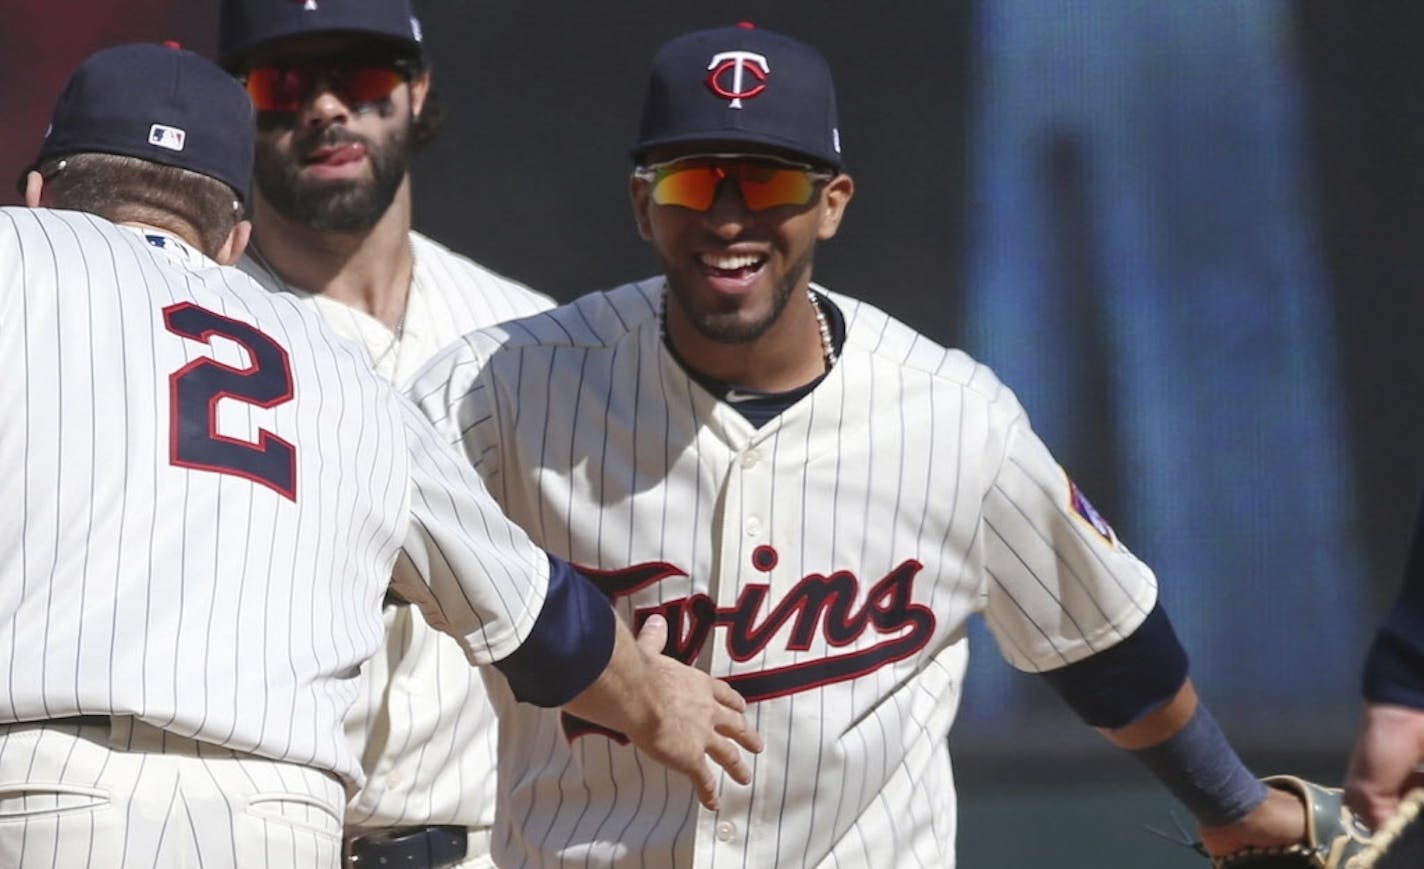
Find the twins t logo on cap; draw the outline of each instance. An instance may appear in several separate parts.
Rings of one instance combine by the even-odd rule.
[[[179,128],[156,123],[151,126],[148,139],[150,144],[173,151],[183,151],[186,135],[185,131]]]
[[[705,82],[710,90],[719,97],[730,100],[729,107],[739,109],[743,107],[742,100],[754,97],[765,90],[769,67],[766,56],[749,51],[737,50],[714,54],[707,68],[710,72]]]

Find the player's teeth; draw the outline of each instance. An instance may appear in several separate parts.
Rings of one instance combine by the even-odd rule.
[[[722,256],[704,255],[701,259],[705,265],[722,270],[734,270],[751,267],[757,264],[761,258],[755,255]]]

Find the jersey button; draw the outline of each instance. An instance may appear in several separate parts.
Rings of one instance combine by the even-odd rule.
[[[762,524],[760,519],[754,515],[746,519],[744,526],[745,533],[749,536],[756,536],[760,534],[762,530]]]
[[[741,466],[745,469],[752,469],[760,462],[761,458],[760,454],[756,449],[751,449],[744,453],[741,458]]]
[[[724,821],[717,824],[716,829],[716,838],[721,842],[731,842],[736,836],[736,828],[734,824],[730,822]]]
[[[385,778],[387,787],[394,789],[399,787],[404,779],[399,770],[392,770]]]

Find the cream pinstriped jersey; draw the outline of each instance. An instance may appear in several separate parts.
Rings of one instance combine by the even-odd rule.
[[[1,378],[0,497],[12,512],[0,530],[0,646],[8,662],[0,693],[0,721],[27,721],[81,714],[129,714],[176,734],[338,773],[354,788],[362,775],[341,722],[357,694],[356,668],[376,651],[382,632],[379,604],[394,571],[399,589],[468,641],[474,661],[498,660],[520,645],[542,605],[548,560],[501,512],[457,453],[438,441],[419,412],[369,369],[358,352],[291,297],[266,293],[236,269],[221,268],[169,235],[122,228],[80,212],[2,209],[0,218],[0,350],[10,362]]]
[[[442,353],[416,381],[411,393],[451,441],[460,441],[510,515],[549,550],[589,569],[630,622],[657,611],[669,617],[675,654],[732,683],[751,701],[750,718],[767,741],[748,789],[724,779],[720,811],[701,810],[686,784],[631,749],[555,713],[519,704],[493,679],[491,693],[501,716],[500,801],[493,853],[501,865],[740,867],[839,866],[952,867],[956,798],[946,738],[960,696],[966,661],[965,620],[982,612],[1010,663],[1028,671],[1059,667],[1116,643],[1133,631],[1155,604],[1156,579],[1092,512],[1034,433],[1014,396],[986,369],[959,351],[945,350],[870,306],[833,294],[849,330],[840,362],[812,393],[759,430],[692,381],[659,341],[660,278],[584,298],[568,307],[485,331]]]
[[[487,831],[494,820],[496,722],[481,679],[454,641],[433,628],[409,607],[386,607],[384,647],[365,669],[361,694],[347,721],[347,732],[367,774],[367,784],[347,808],[347,825],[364,828],[450,823]],[[471,331],[553,307],[549,298],[458,255],[425,236],[411,232],[414,272],[400,337],[374,317],[342,303],[290,287],[255,258],[245,256],[239,265],[269,289],[291,292],[314,305],[337,333],[362,345],[378,373],[397,384],[404,384],[435,352]]]

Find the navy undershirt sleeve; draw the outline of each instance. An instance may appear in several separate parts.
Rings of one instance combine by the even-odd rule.
[[[516,699],[543,707],[552,707],[564,704],[587,688],[601,675],[610,660],[614,646],[616,617],[608,600],[591,582],[566,562],[550,555],[550,575],[548,592],[542,608],[526,641],[511,654],[493,665],[507,678]]]
[[[1424,708],[1424,504],[1417,519],[1402,587],[1394,605],[1377,632],[1365,664],[1363,692],[1366,701]]]
[[[1135,631],[1121,642],[1078,662],[1041,674],[1085,722],[1094,727],[1112,729],[1126,726],[1171,699],[1181,687],[1187,675],[1188,659],[1165,612],[1159,602]]]

